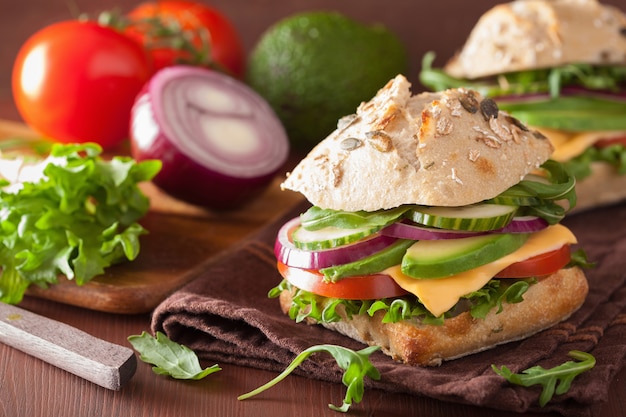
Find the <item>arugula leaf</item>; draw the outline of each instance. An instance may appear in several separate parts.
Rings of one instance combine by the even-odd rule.
[[[521,202],[523,196],[527,203],[521,207],[519,215],[533,215],[543,218],[550,224],[555,224],[563,219],[567,211],[575,207],[577,199],[575,189],[576,179],[573,173],[562,164],[553,160],[548,160],[541,166],[547,177],[541,177],[541,181],[525,179],[511,187],[492,199],[485,201],[489,203],[497,203],[504,199],[513,199]],[[567,209],[556,202],[566,200],[568,204]]]
[[[409,210],[410,206],[402,206],[387,210],[379,210],[371,212],[363,211],[349,212],[338,210],[324,209],[314,206],[301,215],[302,226],[308,230],[318,230],[330,226],[348,229],[358,228],[366,226],[379,227],[385,226],[394,222]]]
[[[361,402],[364,392],[364,379],[366,376],[376,380],[380,379],[380,372],[369,362],[369,356],[381,347],[373,346],[356,351],[336,345],[315,345],[299,353],[296,357],[284,371],[275,378],[262,386],[248,393],[239,396],[237,400],[242,400],[247,399],[259,394],[272,387],[285,378],[312,354],[319,352],[326,352],[332,355],[335,359],[340,368],[346,371],[342,378],[343,384],[347,386],[347,391],[342,406],[336,406],[329,403],[329,408],[336,411],[347,412],[353,402]]]
[[[566,266],[567,268],[577,266],[583,268],[591,268],[595,267],[596,263],[589,261],[585,252],[583,249],[579,249],[571,253],[571,258],[570,262]]]
[[[576,350],[572,350],[567,354],[580,362],[569,361],[555,367],[548,369],[538,366],[531,367],[519,373],[514,373],[504,365],[499,370],[494,364],[492,367],[493,371],[504,378],[511,383],[522,386],[527,387],[534,385],[542,385],[543,389],[539,399],[540,406],[543,407],[553,398],[554,394],[559,395],[566,393],[570,388],[575,377],[595,366],[596,360],[591,354]]]
[[[149,210],[149,200],[138,187],[137,183],[150,180],[161,168],[160,160],[138,162],[128,157],[115,157],[110,160],[100,158],[101,148],[98,144],[88,143],[76,145],[53,145],[49,156],[34,167],[40,167],[38,179],[14,184],[0,180],[0,269],[0,302],[19,303],[28,287],[33,284],[43,287],[56,283],[59,273],[81,285],[104,272],[104,268],[127,259],[134,260],[139,252],[139,237],[147,231],[136,222]]]
[[[154,373],[161,375],[168,375],[176,379],[200,380],[210,374],[222,370],[217,364],[203,370],[200,365],[198,358],[192,350],[185,346],[172,341],[160,332],[156,332],[156,339],[145,331],[140,335],[129,336],[128,340],[139,353],[142,361],[155,365],[152,369]]]

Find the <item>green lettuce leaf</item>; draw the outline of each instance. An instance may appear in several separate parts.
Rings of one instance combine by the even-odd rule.
[[[161,169],[160,161],[146,161],[139,163],[128,157],[115,157],[109,161],[101,158],[101,148],[94,143],[77,145],[54,145],[44,164],[40,180],[9,185],[4,181],[0,190],[0,266],[2,270],[0,277],[0,302],[19,303],[28,287],[33,284],[43,287],[57,282],[57,276],[61,274],[81,285],[102,273],[109,266],[127,259],[134,260],[139,252],[139,236],[147,232],[137,221],[148,211],[149,201],[136,184],[150,180]]]
[[[312,319],[321,323],[330,323],[343,320],[342,315],[337,311],[342,311],[349,320],[353,315],[366,314],[372,316],[379,311],[385,311],[382,321],[386,323],[393,323],[405,320],[418,320],[426,324],[441,325],[447,317],[452,317],[455,313],[456,307],[438,317],[429,312],[425,307],[415,296],[409,295],[402,297],[390,299],[368,300],[351,300],[323,297],[293,286],[287,280],[283,280],[268,292],[268,298],[277,298],[284,289],[292,293],[292,303],[288,314],[291,319],[300,322],[306,319]],[[507,303],[517,303],[523,301],[523,296],[528,288],[537,281],[531,278],[518,280],[514,279],[501,280],[493,279],[480,290],[464,296],[459,304],[466,303],[473,318],[482,319],[496,307],[498,313],[502,311],[502,304]]]

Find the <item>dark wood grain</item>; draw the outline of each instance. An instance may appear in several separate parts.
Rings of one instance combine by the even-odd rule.
[[[149,365],[140,362],[132,379],[119,391],[108,390],[6,345],[0,343],[0,416],[13,417],[87,417],[100,416],[121,417],[196,416],[313,416],[338,415],[327,408],[328,403],[340,404],[345,394],[345,386],[296,376],[290,377],[259,397],[238,402],[236,397],[268,381],[276,374],[260,370],[220,364],[223,369],[201,381],[189,382],[177,381],[154,374]],[[248,51],[265,28],[278,19],[300,10],[311,9],[335,9],[368,22],[382,22],[396,31],[408,46],[411,56],[411,72],[407,75],[416,84],[420,61],[424,52],[431,49],[437,52],[440,63],[458,48],[480,14],[495,4],[496,0],[451,0],[441,1],[395,0],[384,2],[373,0],[291,0],[211,0],[212,4],[224,11],[241,31],[245,46]],[[20,120],[10,94],[10,76],[12,63],[19,47],[30,34],[47,24],[71,17],[71,5],[83,12],[92,12],[108,8],[130,9],[139,0],[1,0],[0,12],[0,119]],[[107,341],[129,347],[126,337],[150,329],[150,314],[119,314],[97,311],[29,296],[20,306],[37,314],[71,325]],[[511,413],[367,389],[363,401],[351,408],[349,416],[365,416],[506,417]],[[228,247],[255,230],[283,209],[271,196],[257,201],[257,210],[245,216],[234,214],[219,226],[210,250],[215,251]],[[626,369],[622,369],[612,383],[608,401],[599,412],[598,416],[617,417],[626,416]],[[624,7],[624,0],[608,0],[606,2]],[[526,414],[527,417],[555,416],[548,414]]]

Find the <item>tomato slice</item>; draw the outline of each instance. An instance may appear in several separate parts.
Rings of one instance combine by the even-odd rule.
[[[549,275],[556,272],[569,263],[571,259],[570,246],[565,245],[560,248],[553,251],[547,252],[513,264],[496,274],[496,278],[514,278],[537,277]]]
[[[400,287],[389,275],[383,274],[375,274],[345,278],[333,283],[328,283],[324,281],[324,275],[320,272],[316,270],[296,268],[288,266],[280,262],[277,262],[278,270],[281,275],[293,285],[301,289],[324,297],[356,300],[377,299],[394,297],[398,297],[409,293]]]
[[[621,145],[625,147],[626,149],[626,135],[617,137],[601,139],[597,141],[594,145],[596,148],[600,148],[601,149],[615,145]]]

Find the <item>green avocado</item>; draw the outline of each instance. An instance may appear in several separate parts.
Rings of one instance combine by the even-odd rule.
[[[306,152],[336,129],[338,118],[354,113],[359,104],[370,99],[391,79],[397,75],[406,73],[408,69],[408,54],[405,46],[396,34],[381,24],[365,24],[337,12],[323,11],[309,11],[289,16],[277,22],[265,31],[251,52],[248,62],[246,81],[252,88],[268,101],[282,122],[294,147]]]
[[[528,238],[528,234],[489,234],[487,235],[477,236],[459,239],[419,241],[413,244],[407,251],[402,260],[401,267],[403,273],[414,278],[427,279],[447,277],[465,271],[472,269],[496,260],[516,250],[523,245]]]

